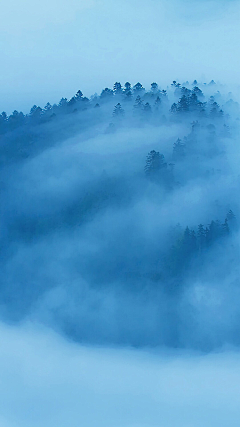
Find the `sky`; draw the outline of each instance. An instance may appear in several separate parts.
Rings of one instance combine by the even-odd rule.
[[[43,107],[48,101],[52,103],[58,102],[62,96],[70,99],[80,88],[87,97],[107,86],[112,86],[115,81],[135,83],[139,80],[148,87],[153,80],[164,86],[175,79],[182,81],[196,79],[204,81],[214,80],[224,82],[238,83],[239,69],[239,61],[237,53],[240,48],[239,20],[240,16],[240,4],[238,0],[169,0],[45,0],[34,2],[30,0],[10,0],[1,4],[0,29],[1,71],[0,90],[0,110],[10,113],[15,109],[28,112],[32,105],[37,104]]]

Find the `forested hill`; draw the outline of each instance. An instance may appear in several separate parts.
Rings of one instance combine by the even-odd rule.
[[[181,85],[175,81],[165,89],[160,89],[157,83],[151,83],[151,90],[146,90],[139,82],[133,86],[128,82],[123,86],[117,82],[113,85],[113,89],[105,88],[98,97],[97,93],[88,99],[80,90],[69,100],[62,98],[58,104],[52,105],[48,102],[43,109],[35,104],[27,115],[15,110],[9,117],[4,111],[0,116],[1,156],[2,161],[12,160],[18,157],[26,157],[42,150],[50,145],[70,136],[87,131],[92,135],[104,132],[114,133],[119,127],[137,127],[146,125],[157,126],[169,125],[181,122],[188,126],[192,121],[192,131],[196,135],[201,120],[201,129],[206,131],[211,139],[217,126],[223,136],[228,136],[232,112],[235,116],[239,114],[239,105],[233,101],[231,92],[222,96],[213,80],[207,85],[201,85],[195,80],[190,86],[188,82]],[[184,150],[179,144],[174,152],[179,155]]]
[[[127,82],[123,87],[119,82],[88,99],[80,90],[69,100],[62,98],[58,104],[47,103],[44,108],[34,105],[28,115],[15,111],[9,117],[3,112],[0,116],[0,155],[1,223],[0,316],[6,322],[17,322],[29,319],[47,324],[73,339],[83,342],[134,345],[159,345],[196,348],[207,350],[227,344],[240,345],[239,227],[239,127],[240,109],[235,95],[213,81],[208,84],[175,82],[163,89],[154,82],[147,91],[139,82],[133,86]]]

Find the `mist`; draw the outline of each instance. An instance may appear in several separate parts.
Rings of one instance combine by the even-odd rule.
[[[1,6],[0,27],[1,52],[0,145],[1,244],[0,249],[0,424],[4,427],[57,426],[142,427],[239,426],[240,268],[239,224],[240,208],[239,139],[240,135],[239,44],[239,1],[173,0],[130,1],[88,0],[44,0],[37,4],[12,0]]]
[[[196,353],[190,354],[179,353],[174,355],[164,349],[160,352],[139,351],[130,349],[120,350],[109,348],[83,347],[68,343],[51,332],[40,327],[27,324],[17,329],[1,325],[1,377],[0,394],[1,398],[0,411],[1,426],[8,427],[53,426],[63,427],[67,424],[76,427],[80,424],[87,426],[97,425],[109,427],[113,425],[130,427],[163,426],[211,426],[216,424],[221,427],[230,424],[237,427],[239,416],[239,353],[230,349],[224,353],[205,356]]]
[[[214,83],[179,83],[175,81],[164,90],[154,82],[148,90],[139,83],[133,86],[127,83],[124,89],[118,81],[112,89],[104,89],[100,96],[84,97],[81,91],[69,100],[64,99],[57,105],[47,104],[43,110],[35,105],[27,115],[15,112],[9,117],[2,115],[1,172],[2,223],[1,294],[1,319],[7,322],[37,321],[77,342],[105,345],[125,345],[139,347],[165,346],[206,351],[220,349],[226,345],[239,345],[239,261],[238,228],[239,206],[237,195],[239,190],[238,155],[236,150],[239,134],[239,104],[228,88]]]
[[[152,81],[160,81],[165,85],[174,80],[196,80],[208,81],[212,79],[226,83],[238,84],[239,76],[238,52],[239,48],[239,1],[176,0],[172,1],[160,0],[142,1],[130,0],[119,0],[112,2],[108,0],[51,0],[33,4],[30,0],[22,1],[10,0],[2,5],[0,21],[1,53],[1,87],[0,111],[4,110],[9,114],[15,109],[27,112],[33,104],[44,105],[49,101],[52,105],[63,96],[68,98],[80,88],[88,98],[95,90],[98,94],[104,86],[112,86],[115,81],[141,81],[146,87],[151,76]]]

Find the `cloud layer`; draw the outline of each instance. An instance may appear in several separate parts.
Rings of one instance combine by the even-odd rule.
[[[3,427],[36,427],[57,425],[63,427],[67,424],[76,427],[80,424],[89,427],[96,425],[100,427],[156,427],[184,427],[193,425],[197,427],[217,425],[221,427],[231,426],[237,427],[240,414],[239,405],[239,354],[231,352],[206,356],[194,354],[173,354],[162,351],[153,353],[148,351],[121,350],[85,347],[81,347],[65,342],[48,330],[44,330],[35,325],[26,325],[16,329],[1,325],[0,373],[1,377],[0,392],[0,420]]]

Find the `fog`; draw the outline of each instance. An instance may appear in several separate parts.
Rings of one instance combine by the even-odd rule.
[[[239,403],[239,353],[231,350],[223,353],[205,356],[198,354],[171,353],[165,350],[154,352],[127,349],[118,350],[107,348],[80,347],[66,342],[48,330],[28,324],[16,329],[1,325],[0,372],[1,376],[0,393],[0,417],[1,425],[5,427],[57,426],[62,427],[69,425],[76,427],[80,425],[106,427],[116,426],[137,427],[158,426],[163,427],[210,426],[215,425],[222,427],[229,425],[237,427],[240,414]]]
[[[104,345],[163,346],[209,351],[219,349],[226,345],[239,345],[239,231],[238,227],[239,209],[238,195],[240,185],[238,168],[239,108],[235,93],[228,93],[228,88],[214,83],[193,85],[174,82],[165,89],[152,85],[150,90],[139,85],[127,90],[116,84],[114,91],[104,89],[101,95],[86,99],[79,93],[68,101],[64,100],[58,105],[48,105],[42,110],[35,106],[26,117],[17,112],[8,117],[2,115],[1,165],[2,235],[1,280],[1,319],[7,322],[37,321],[78,342]]]
[[[69,97],[80,88],[89,97],[94,91],[98,92],[115,81],[140,81],[145,85],[149,84],[149,78],[166,84],[173,80],[201,80],[208,81],[214,79],[223,83],[232,82],[238,85],[239,75],[239,64],[237,52],[239,51],[239,1],[178,0],[169,1],[163,0],[118,0],[113,2],[108,0],[46,0],[39,2],[12,0],[1,4],[0,30],[1,54],[0,111],[11,113],[14,109],[28,111],[33,104],[43,105],[56,102],[63,96]]]
[[[1,6],[0,27],[1,53],[0,144],[1,244],[0,255],[0,423],[2,427],[62,426],[147,427],[238,426],[239,415],[240,276],[239,257],[240,179],[239,170],[240,104],[238,51],[239,47],[239,1],[162,0],[140,1],[77,0],[45,1],[36,4],[11,0]]]

